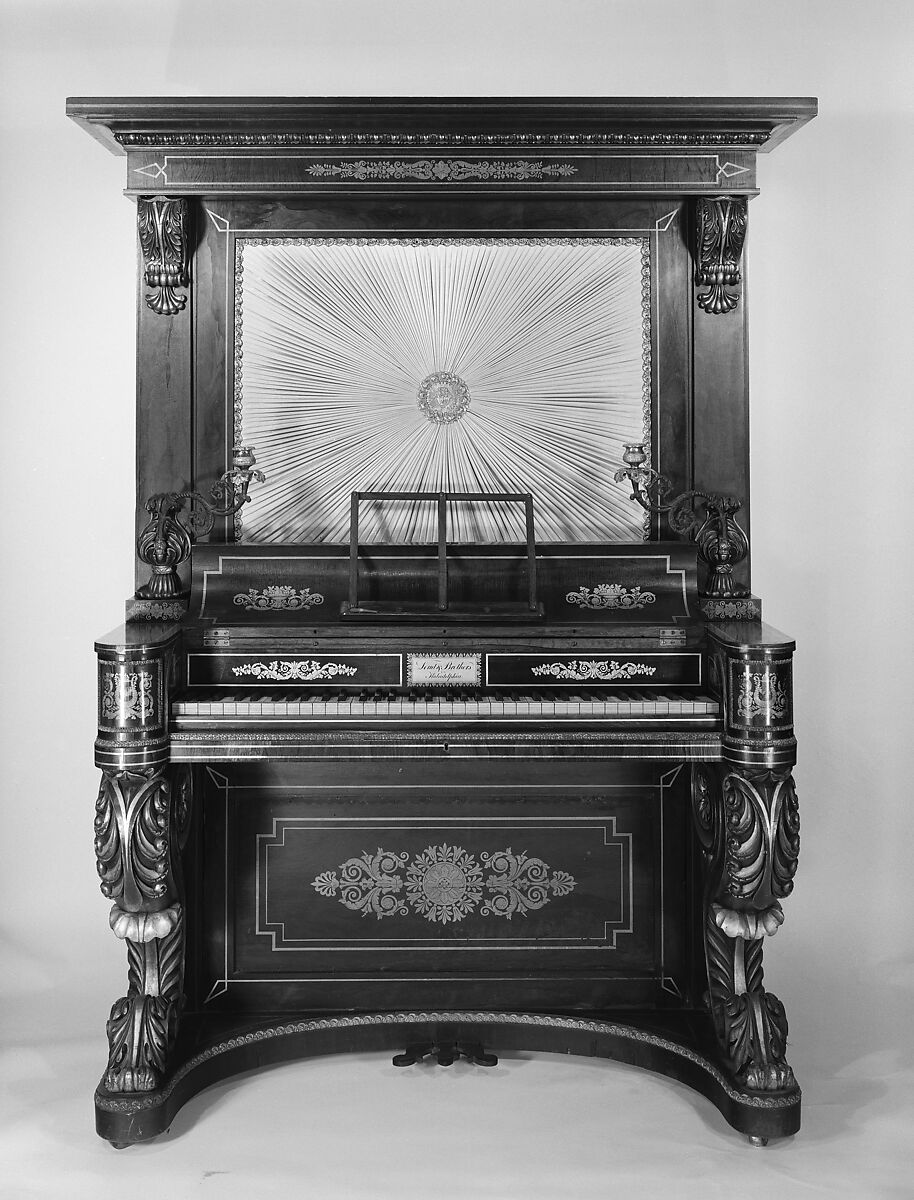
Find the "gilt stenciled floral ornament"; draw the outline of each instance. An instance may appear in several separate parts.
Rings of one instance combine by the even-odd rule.
[[[274,680],[279,682],[300,681],[306,682],[355,676],[359,667],[333,662],[319,662],[315,660],[299,660],[277,659],[267,663],[261,662],[245,663],[231,668],[235,676],[252,677],[261,680]]]
[[[292,611],[309,608],[323,604],[324,598],[322,594],[316,592],[312,593],[310,588],[298,589],[288,585],[272,585],[261,589],[251,588],[245,593],[236,594],[233,598],[234,605],[244,606],[245,610],[277,610]]]
[[[588,609],[600,610],[609,609],[638,609],[655,603],[657,597],[653,592],[642,590],[639,585],[629,589],[617,583],[601,583],[591,589],[582,585],[578,591],[569,592],[566,596],[566,603]]]
[[[320,872],[311,885],[320,895],[337,898],[347,909],[380,919],[394,915],[407,916],[411,910],[431,923],[446,924],[458,922],[478,911],[478,915],[500,917],[510,921],[514,915],[523,916],[546,905],[552,898],[570,895],[577,883],[569,872],[551,869],[541,858],[513,852],[510,847],[476,856],[457,845],[442,844],[428,847],[410,859],[408,853],[397,853],[380,848],[373,854],[366,852],[343,862],[338,869]]]
[[[603,682],[632,678],[636,676],[649,676],[655,673],[656,667],[644,663],[628,662],[620,663],[614,660],[574,660],[565,662],[556,662],[539,664],[531,667],[531,674],[538,677],[547,676],[563,680],[586,681],[590,680]]]

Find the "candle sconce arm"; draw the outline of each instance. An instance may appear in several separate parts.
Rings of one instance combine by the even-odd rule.
[[[749,593],[733,579],[734,568],[746,558],[749,548],[747,535],[735,518],[743,503],[735,496],[692,489],[668,499],[673,489],[670,481],[647,465],[643,444],[625,444],[623,458],[626,466],[613,474],[615,482],[628,481],[632,486],[631,499],[652,515],[665,515],[671,531],[689,536],[697,545],[699,557],[708,568],[708,577],[704,595],[715,598],[743,597]]]
[[[239,447],[233,450],[233,464],[211,488],[208,499],[198,491],[167,492],[154,494],[147,499],[145,507],[151,517],[137,538],[137,556],[152,569],[148,581],[137,589],[136,596],[142,599],[159,600],[172,599],[184,595],[177,569],[189,556],[193,542],[211,531],[217,517],[235,514],[250,499],[249,488],[252,481],[263,482],[265,477],[261,471],[254,469],[255,460],[252,448]]]

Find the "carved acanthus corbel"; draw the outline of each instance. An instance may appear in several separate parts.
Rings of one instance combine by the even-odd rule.
[[[785,1056],[788,1027],[784,1005],[763,986],[763,939],[776,933],[784,919],[780,901],[792,891],[799,852],[799,812],[790,769],[738,771],[729,766],[702,765],[693,771],[693,816],[705,869],[704,933],[708,980],[708,1001],[718,1042],[736,1079],[747,1089],[768,1091],[795,1088],[795,1078]]]
[[[697,297],[699,306],[707,312],[718,314],[729,312],[736,308],[740,295],[732,289],[741,283],[740,263],[747,229],[748,202],[745,197],[735,196],[715,199],[700,196],[696,202],[696,261],[695,284],[710,289]]]
[[[140,771],[104,770],[96,808],[95,848],[102,893],[114,901],[109,918],[112,931],[126,943],[128,958],[128,994],[115,1002],[107,1026],[110,1056],[103,1086],[110,1091],[152,1091],[161,1084],[183,1001],[184,940],[183,885],[179,859],[189,831],[191,793],[189,772],[150,768]]]
[[[189,284],[189,205],[186,199],[156,196],[148,198],[139,198],[137,202],[138,233],[145,264],[145,283],[155,291],[145,297],[147,305],[156,314],[172,316],[183,310],[187,302],[187,297],[176,293],[176,288],[186,288]]]

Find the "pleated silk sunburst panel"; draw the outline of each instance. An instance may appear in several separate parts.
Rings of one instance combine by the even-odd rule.
[[[612,478],[624,441],[651,441],[650,247],[647,238],[586,239],[407,239],[253,238],[235,244],[235,441],[254,446],[268,481],[254,489],[238,533],[247,542],[348,540],[350,493],[355,490],[532,492],[537,539],[550,542],[629,541],[646,538],[643,516]],[[414,543],[436,541],[436,506],[425,502],[362,505],[359,534],[364,542]],[[460,542],[514,542],[525,537],[521,506],[475,502],[450,505],[449,539]]]

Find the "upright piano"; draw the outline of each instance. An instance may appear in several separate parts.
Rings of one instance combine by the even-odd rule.
[[[108,1061],[94,1098],[98,1133],[117,1147],[150,1139],[170,1126],[184,1101],[214,1081],[261,1064],[358,1049],[393,1050],[397,1065],[465,1058],[484,1070],[502,1052],[537,1049],[603,1057],[662,1072],[706,1094],[730,1124],[758,1143],[799,1129],[800,1091],[786,1056],[786,1010],[763,983],[763,945],[781,926],[799,855],[790,639],[766,624],[750,582],[746,301],[743,252],[758,157],[816,114],[810,99],[75,99],[67,112],[125,162],[138,219],[137,582],[123,625],[98,642],[96,854],[113,933],[126,944],[129,978],[107,1021]]]

